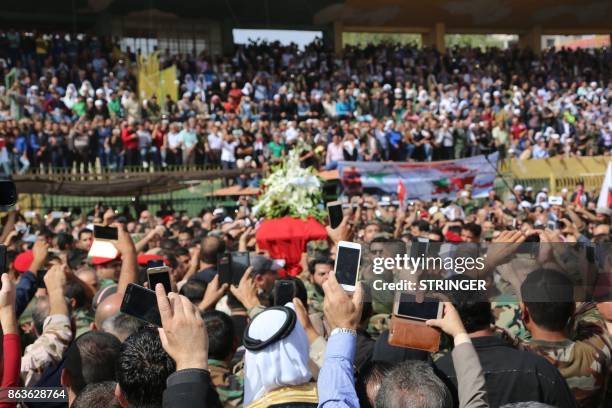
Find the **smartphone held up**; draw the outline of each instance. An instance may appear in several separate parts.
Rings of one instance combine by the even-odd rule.
[[[339,201],[335,201],[327,203],[327,207],[330,227],[333,228],[337,228],[341,224],[343,217],[343,212],[342,203]]]
[[[344,241],[340,241],[337,246],[337,251],[334,269],[336,278],[338,282],[344,290],[351,293],[355,291],[355,287],[359,278],[359,272],[361,253],[361,244]]]
[[[131,283],[127,286],[120,309],[121,312],[137,318],[158,327],[162,327],[160,313],[155,292],[136,284]]]
[[[151,290],[155,290],[156,284],[161,283],[164,287],[165,293],[169,293],[173,291],[170,275],[170,268],[166,266],[155,266],[153,267],[149,267],[147,270],[148,285]]]
[[[118,240],[118,230],[116,227],[112,227],[99,225],[94,225],[94,240],[89,252],[88,257],[97,257],[114,259],[118,256],[118,251],[112,241]]]
[[[438,351],[440,340],[440,333],[437,329],[430,327],[424,323],[428,320],[441,318],[443,313],[443,304],[438,298],[427,296],[418,297],[413,293],[398,292],[393,306],[393,313],[391,318],[388,343],[392,345],[400,347],[416,349],[432,352]]]

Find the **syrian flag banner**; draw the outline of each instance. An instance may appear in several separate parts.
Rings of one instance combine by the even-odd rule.
[[[605,177],[600,191],[599,198],[597,204],[597,208],[608,209],[612,208],[612,162],[609,162]]]
[[[458,192],[468,185],[472,185],[472,196],[476,198],[486,197],[488,193],[495,185],[496,171],[498,154],[494,153],[486,157],[482,155],[468,158],[447,161],[410,163],[404,162],[352,162],[340,161],[338,168],[342,185],[354,188],[357,182],[361,189],[367,191],[378,191],[388,194],[404,194],[404,200],[411,199],[420,199],[429,200],[437,198],[454,198]]]

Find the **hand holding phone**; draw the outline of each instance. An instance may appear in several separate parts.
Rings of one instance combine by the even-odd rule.
[[[230,269],[232,277],[232,282],[231,282],[234,286],[238,286],[245,272],[250,265],[250,259],[249,252],[242,252],[239,251],[230,253]]]
[[[348,292],[354,292],[356,283],[358,280],[358,276],[361,254],[361,245],[357,243],[343,241],[338,242],[335,265],[334,267],[336,279],[343,289]]]
[[[429,327],[428,323],[440,317],[442,312],[442,305],[438,299],[425,297],[423,302],[418,303],[415,295],[407,293],[398,293],[394,306],[394,311],[391,320],[388,342],[392,345],[400,347],[417,349],[431,352],[435,352],[439,349],[440,337],[440,332],[434,328]]]
[[[342,203],[339,201],[335,201],[327,203],[327,207],[330,226],[333,229],[337,228],[341,223],[343,218],[343,214]]]
[[[465,329],[459,314],[452,304],[451,302],[443,302],[444,317],[426,321],[426,324],[431,327],[436,327],[440,329],[449,335],[453,337],[453,338],[462,333],[466,333]]]
[[[100,257],[113,259],[117,257],[118,251],[113,242],[118,240],[118,229],[114,227],[103,226],[99,225],[94,225],[94,240],[87,257]]]
[[[410,293],[400,293],[399,298],[394,305],[394,315],[404,318],[424,321],[432,319],[439,319],[442,315],[443,305],[437,298],[425,297],[422,302],[418,302],[416,296]]]
[[[345,291],[337,280],[335,274],[331,274],[323,285],[324,295],[324,314],[327,322],[331,328],[342,328],[356,330],[362,315],[363,307],[364,290],[362,284],[356,284],[354,292],[348,293]]]
[[[297,289],[295,281],[287,279],[285,280],[279,280],[275,281],[273,296],[275,306],[283,306],[287,304],[292,302],[294,297],[296,297]]]
[[[126,289],[120,309],[121,312],[132,316],[149,323],[158,327],[162,326],[156,295],[154,291],[133,283],[129,283]]]
[[[217,266],[217,270],[219,277],[219,283],[221,286],[225,284],[232,284],[232,272],[230,266],[230,255],[223,255],[219,260]]]
[[[118,240],[118,231],[116,227],[103,226],[99,225],[94,225],[94,238],[102,240]]]
[[[172,287],[170,275],[170,268],[166,266],[159,266],[155,267],[151,267],[147,269],[148,283],[150,289],[154,290],[155,286],[159,283],[163,285],[166,292],[167,293],[173,292]]]
[[[203,323],[198,308],[185,297],[171,292],[167,297],[162,288],[156,288],[154,295],[157,301],[156,306],[159,312],[162,329],[159,333],[162,346],[176,364],[177,370],[194,369],[206,369],[208,360],[208,340],[206,327]]]

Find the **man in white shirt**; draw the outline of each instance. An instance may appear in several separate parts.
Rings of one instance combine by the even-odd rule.
[[[170,130],[167,136],[167,163],[171,165],[182,165],[182,144],[181,137],[179,131],[179,126],[177,123],[173,123],[170,127]]]
[[[223,169],[236,169],[236,163],[235,150],[239,143],[235,136],[232,134],[227,134],[221,145],[221,163]]]
[[[331,143],[329,143],[327,147],[326,159],[326,163],[325,170],[332,170],[337,168],[339,161],[344,161],[344,152],[342,143],[339,135],[334,135]]]
[[[220,132],[219,134],[218,122],[212,125],[211,131],[207,137],[208,147],[209,149],[208,154],[208,158],[210,162],[215,164],[219,164],[223,141]]]

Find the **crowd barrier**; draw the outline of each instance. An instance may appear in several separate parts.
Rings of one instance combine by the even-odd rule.
[[[502,179],[512,187],[518,184],[538,190],[548,188],[550,194],[557,194],[565,187],[571,192],[579,182],[583,182],[587,191],[597,193],[602,185],[607,165],[611,157],[599,156],[593,157],[559,158],[522,160],[518,159],[499,161],[498,167],[501,177],[497,178],[496,187],[502,191],[507,189]],[[162,202],[170,202],[177,208],[186,210],[189,215],[196,215],[203,207],[227,204],[235,201],[235,197],[211,195],[211,192],[225,185],[223,178],[202,183],[198,186],[167,193],[151,194],[138,197],[139,202],[145,203],[153,210],[158,210]],[[81,208],[85,211],[90,211],[99,201],[116,206],[122,206],[134,203],[135,197],[75,197],[63,195],[39,194],[20,194],[20,208],[44,211],[60,208]],[[36,173],[39,177],[41,173],[64,179],[67,183],[72,180],[95,179],[102,181],[114,173],[78,174],[74,168]],[[216,165],[195,165],[193,166],[173,166],[163,169],[163,172],[177,172],[222,170]],[[330,191],[326,196],[335,197],[338,191],[337,172],[330,175],[321,173]],[[153,173],[158,169],[135,167],[126,169],[122,173],[126,176]]]

